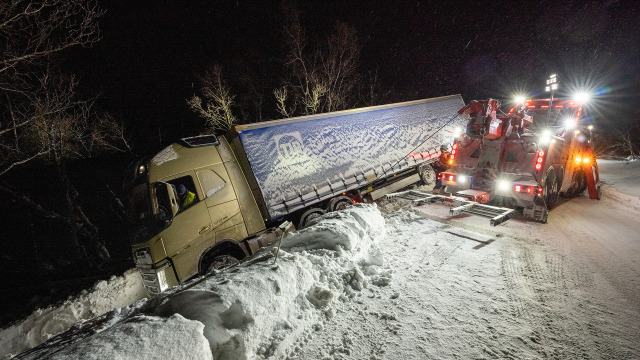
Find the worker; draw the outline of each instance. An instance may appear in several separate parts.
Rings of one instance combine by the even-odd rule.
[[[195,201],[195,194],[187,189],[185,185],[181,184],[178,187],[178,193],[180,201],[180,210],[181,212],[192,205]]]

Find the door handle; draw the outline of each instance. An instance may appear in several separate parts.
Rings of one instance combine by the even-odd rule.
[[[199,232],[199,234],[201,234],[209,230],[212,227],[209,225],[206,226],[201,228]]]

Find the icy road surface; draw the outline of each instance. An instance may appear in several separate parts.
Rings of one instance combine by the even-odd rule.
[[[269,253],[249,267],[240,266],[153,301],[143,300],[108,313],[92,329],[57,338],[24,358],[71,359],[162,359],[166,358],[221,359],[431,359],[454,358],[556,358],[619,359],[640,358],[640,191],[638,162],[599,161],[604,187],[601,201],[590,200],[585,196],[567,201],[552,211],[547,225],[515,220],[490,228],[487,219],[463,216],[448,218],[448,209],[437,204],[412,210],[400,202],[381,202],[378,207],[363,204],[328,216],[319,223],[288,238],[275,268]],[[23,322],[0,332],[0,356],[7,358],[36,345],[69,327],[74,315],[80,323],[90,314],[103,314],[105,308],[122,306],[122,300],[139,298],[139,279],[131,274],[105,282],[57,308],[46,309]]]

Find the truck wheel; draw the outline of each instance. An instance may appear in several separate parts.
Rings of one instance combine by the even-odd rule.
[[[432,166],[429,164],[421,166],[418,169],[418,173],[422,182],[423,185],[428,186],[435,186],[436,184],[436,173]]]
[[[213,258],[211,262],[207,267],[207,274],[215,270],[218,270],[230,267],[239,263],[239,259],[227,254],[219,255]]]
[[[558,191],[557,184],[553,168],[549,168],[547,172],[545,180],[544,197],[547,209],[551,209],[554,206],[557,199]]]
[[[313,222],[313,220],[319,217],[324,214],[325,214],[325,211],[319,208],[311,208],[304,212],[300,218],[299,223],[298,229],[301,229],[309,225]]]
[[[213,248],[211,248],[202,255],[199,266],[199,272],[201,275],[209,273],[213,270],[225,268],[237,264],[240,260],[245,258],[248,255],[238,244],[231,240],[227,240]]]
[[[327,210],[328,212],[343,210],[352,203],[352,199],[346,196],[337,196],[339,197],[332,198],[329,203]]]
[[[567,195],[571,197],[579,196],[581,194],[586,190],[587,186],[586,179],[586,175],[584,170],[580,169],[574,174],[571,186],[567,191]]]

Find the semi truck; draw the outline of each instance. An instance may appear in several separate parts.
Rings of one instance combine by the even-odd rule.
[[[597,162],[593,151],[590,131],[584,122],[583,104],[573,99],[540,99],[521,101],[505,113],[497,99],[489,99],[481,101],[472,101],[460,109],[458,113],[470,115],[465,128],[455,137],[448,163],[449,168],[438,175],[441,183],[434,195],[412,190],[386,195],[413,200],[415,205],[430,203],[444,203],[451,206],[450,215],[465,213],[491,218],[491,225],[496,225],[512,217],[521,215],[525,218],[545,223],[550,210],[558,203],[559,196],[571,197],[581,195],[588,188],[590,199],[599,199]]]
[[[256,253],[259,249],[276,240],[283,230],[282,223],[291,223],[301,229],[323,213],[338,210],[351,203],[372,201],[417,183],[435,183],[436,173],[442,170],[443,145],[453,142],[453,128],[465,125],[467,116],[460,116],[456,111],[465,104],[460,95],[442,97],[236,126],[226,134],[214,134],[184,138],[168,146],[150,159],[136,164],[128,213],[134,226],[132,245],[134,260],[149,294],[154,296],[195,276],[231,264]]]

